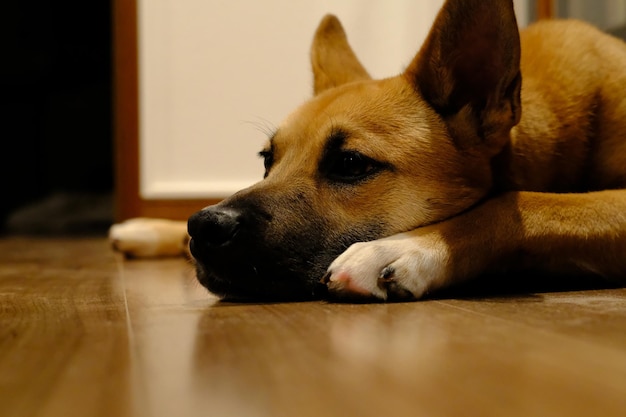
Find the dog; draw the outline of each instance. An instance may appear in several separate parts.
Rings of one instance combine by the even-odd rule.
[[[560,276],[585,274],[626,284],[626,44],[579,21],[541,21],[519,32],[511,0],[448,0],[442,7],[423,45],[404,72],[395,77],[373,81],[352,51],[338,18],[328,14],[315,32],[311,52],[315,96],[292,113],[271,136],[260,153],[265,165],[264,180],[192,215],[188,220],[189,250],[195,260],[198,281],[215,295],[231,299],[298,300],[325,297],[387,301],[417,300],[432,292],[493,272],[530,269]],[[112,229],[111,238],[119,250],[140,255],[181,252],[186,229],[183,223],[141,219]],[[133,233],[153,235],[151,243],[132,240]]]

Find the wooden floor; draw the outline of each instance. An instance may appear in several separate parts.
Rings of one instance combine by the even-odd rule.
[[[0,417],[42,416],[168,416],[302,417],[315,416],[626,416],[626,289],[533,294],[500,298],[445,299],[411,303],[366,305],[332,304],[322,302],[243,305],[217,302],[195,283],[191,267],[183,260],[125,261],[113,254],[103,239],[43,240],[15,238],[0,240]]]

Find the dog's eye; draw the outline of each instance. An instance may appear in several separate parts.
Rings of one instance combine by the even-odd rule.
[[[329,177],[334,180],[342,182],[354,182],[364,179],[375,172],[380,168],[380,164],[370,158],[365,156],[358,152],[352,151],[346,151],[340,153],[330,167],[329,173]]]
[[[274,156],[272,151],[268,151],[264,150],[264,151],[259,152],[259,156],[263,158],[264,162],[265,173],[264,174],[264,179],[268,174],[270,169],[273,164],[274,160]]]

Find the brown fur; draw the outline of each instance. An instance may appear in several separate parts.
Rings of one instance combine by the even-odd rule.
[[[264,149],[268,169],[265,180],[190,219],[200,282],[221,295],[297,298],[320,294],[315,284],[333,259],[324,281],[333,295],[364,295],[382,299],[419,298],[425,293],[493,270],[527,267],[563,274],[589,272],[626,283],[626,190],[626,98],[626,45],[579,21],[542,22],[529,27],[519,35],[511,1],[449,0],[443,6],[425,43],[407,69],[397,77],[372,81],[350,48],[338,19],[327,15],[318,27],[311,51],[315,96],[287,118]],[[237,226],[253,224],[241,233],[253,240],[234,253],[220,251],[228,241],[202,246],[210,225],[212,233],[224,212],[237,215]],[[363,179],[356,181],[337,180],[333,172],[350,151],[372,160]],[[252,256],[248,270],[234,263]],[[221,264],[230,255],[234,261]]]

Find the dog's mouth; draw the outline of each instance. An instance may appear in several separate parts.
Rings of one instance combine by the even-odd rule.
[[[199,282],[211,292],[225,299],[264,300],[305,300],[323,298],[327,288],[320,282],[336,251],[322,244],[324,233],[320,233],[314,221],[308,227],[290,228],[287,224],[284,213],[271,214],[257,206],[240,208],[250,200],[240,200],[235,207],[232,202],[206,208],[190,217],[188,224],[188,230],[191,237],[189,249],[194,258]]]
[[[321,299],[327,295],[327,289],[321,280],[330,261],[326,263],[315,262],[307,269],[291,265],[281,265],[281,260],[276,256],[270,255],[266,249],[259,248],[255,250],[241,250],[231,247],[202,247],[204,243],[191,239],[190,244],[190,250],[195,259],[197,278],[200,283],[212,293],[226,300],[249,301],[291,301]]]

